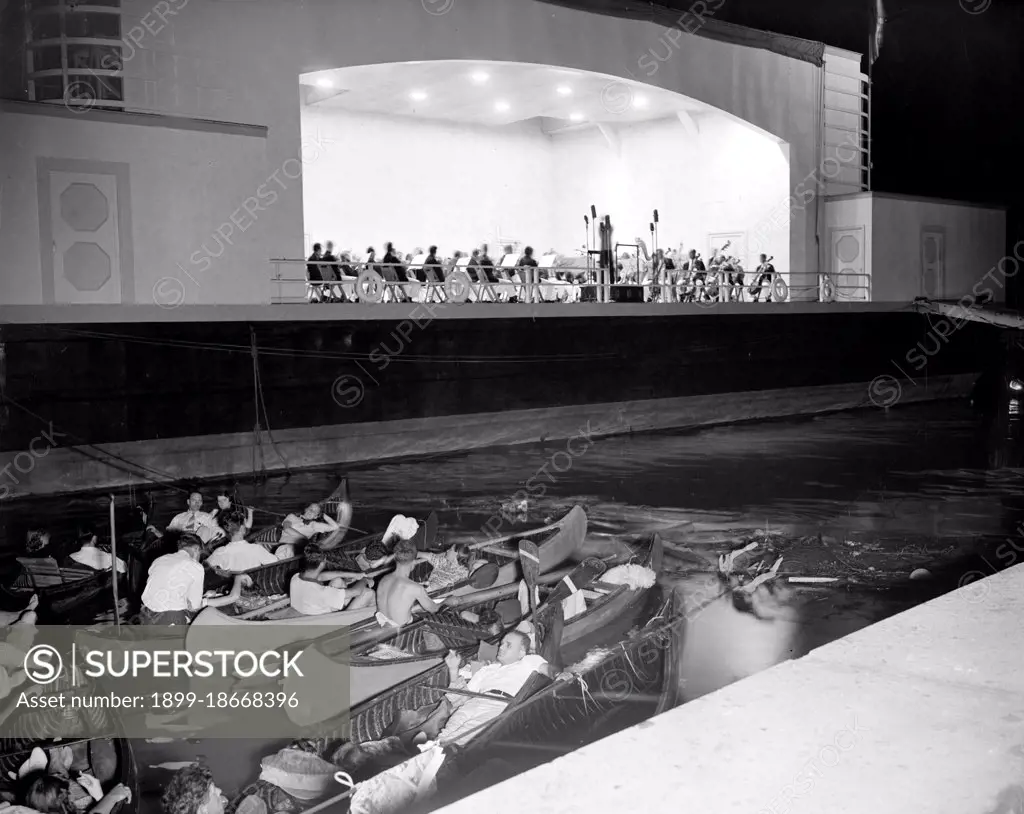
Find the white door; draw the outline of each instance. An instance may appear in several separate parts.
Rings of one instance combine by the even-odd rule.
[[[834,290],[835,301],[867,301],[869,297],[869,289],[866,265],[865,231],[863,226],[855,227],[839,227],[831,229],[829,269]]]
[[[944,295],[944,260],[945,234],[942,229],[931,227],[924,227],[921,234],[921,276],[920,295],[932,299],[941,299]]]

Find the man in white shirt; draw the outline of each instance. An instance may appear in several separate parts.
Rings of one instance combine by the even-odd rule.
[[[506,700],[514,699],[532,675],[538,673],[554,678],[554,671],[545,659],[538,655],[530,653],[530,639],[528,634],[518,629],[506,633],[500,644],[496,662],[480,667],[467,681],[460,673],[461,659],[455,651],[449,651],[446,661],[450,676],[449,688],[484,694],[491,694]],[[496,717],[508,706],[504,703],[449,693],[445,701],[452,712],[438,738],[444,744],[464,744],[487,722]]]
[[[152,625],[185,625],[189,623],[193,614],[205,606],[218,607],[235,603],[241,594],[241,587],[248,578],[241,575],[236,577],[231,593],[224,597],[204,598],[204,585],[205,571],[199,560],[202,549],[201,541],[195,535],[185,534],[178,544],[178,551],[158,557],[150,566],[146,586],[142,595],[142,623]]]
[[[77,564],[99,571],[110,571],[114,559],[111,554],[98,548],[96,535],[89,530],[80,536],[81,548],[68,557]],[[126,573],[126,565],[122,558],[117,558],[117,573],[122,574]]]
[[[321,561],[316,567],[294,575],[289,586],[289,591],[292,608],[303,615],[315,616],[342,610],[352,610],[372,606],[376,599],[371,583],[365,580],[346,585],[346,578],[356,575],[338,571],[325,571],[326,561]]]
[[[175,516],[167,527],[169,531],[175,531],[196,534],[205,545],[224,534],[213,515],[202,511],[203,499],[199,492],[194,492],[189,495],[187,503],[188,510]]]
[[[240,573],[249,569],[277,562],[278,558],[261,545],[250,543],[244,539],[247,528],[234,517],[230,517],[226,520],[227,530],[231,538],[230,542],[214,551],[207,559],[207,565],[227,573]]]

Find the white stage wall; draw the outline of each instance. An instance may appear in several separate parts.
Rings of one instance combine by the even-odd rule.
[[[308,142],[320,135],[331,147],[304,177],[304,221],[310,241],[333,240],[338,248],[363,251],[391,239],[403,254],[435,242],[444,255],[489,241],[496,255],[498,234],[534,246],[538,254],[552,248],[568,254],[585,244],[583,216],[594,203],[601,215],[610,214],[618,243],[630,243],[640,235],[651,248],[649,226],[653,209],[659,209],[659,245],[664,248],[694,247],[707,256],[710,235],[739,233],[732,250],[748,262],[756,261],[758,229],[787,198],[789,167],[775,140],[718,114],[699,117],[699,134],[691,136],[676,117],[609,129],[611,143],[599,129],[588,126],[546,136],[535,122],[492,129],[409,117],[380,116],[313,106],[303,109],[302,132]],[[788,233],[783,227],[765,250],[776,255],[776,268],[788,273]]]
[[[637,77],[649,84],[679,93],[746,121],[789,145],[789,191],[794,195],[820,168],[822,68],[772,51],[678,33],[666,56],[650,73],[639,66],[653,49],[665,55],[665,29],[647,22],[617,19],[524,0],[460,0],[443,4],[403,0],[305,0],[300,9],[278,0],[244,2],[189,2],[155,29],[147,27],[126,56],[125,102],[130,113],[72,113],[57,105],[46,111],[23,111],[41,120],[0,129],[0,152],[16,175],[0,193],[5,259],[11,272],[0,276],[0,300],[12,304],[39,303],[43,296],[44,256],[54,253],[36,214],[43,204],[32,181],[52,162],[96,160],[126,164],[117,182],[130,188],[130,201],[118,194],[117,207],[128,205],[137,216],[123,226],[131,233],[137,270],[122,266],[121,302],[150,303],[166,267],[185,291],[184,303],[270,302],[273,257],[299,257],[304,249],[303,186],[332,149],[300,144],[299,75],[313,71],[396,60],[462,59],[557,65],[619,78]],[[791,273],[816,278],[815,216],[819,198],[801,193],[802,206],[791,208],[788,230]],[[177,270],[178,251],[194,252],[233,219],[249,225],[236,227],[231,245],[208,273],[186,253],[185,271]],[[150,0],[124,0],[124,30],[132,29],[154,10]],[[322,156],[304,165],[306,176],[291,177],[297,155]],[[242,208],[254,198],[259,202],[257,227]],[[53,138],[42,142],[32,134],[43,127]],[[239,136],[238,124],[260,128]]]

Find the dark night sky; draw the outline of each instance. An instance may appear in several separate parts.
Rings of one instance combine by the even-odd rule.
[[[1021,56],[1024,39],[1024,0],[961,0],[969,9],[991,4],[981,13],[969,14],[959,0],[888,0],[885,5],[887,21],[881,53],[873,68],[872,125],[874,171],[872,181],[874,190],[1009,205],[1007,229],[1009,247],[1024,236],[1021,187],[1024,151],[1024,73]],[[866,54],[873,0],[727,0],[715,13],[715,19],[810,39]],[[659,0],[658,4],[686,11],[694,0]]]

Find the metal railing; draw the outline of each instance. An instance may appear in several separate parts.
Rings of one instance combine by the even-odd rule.
[[[327,303],[508,303],[575,302],[734,303],[785,302],[794,299],[826,302],[870,301],[870,276],[866,274],[819,274],[817,284],[791,286],[781,272],[760,273],[755,270],[731,271],[716,269],[695,272],[676,270],[655,275],[634,269],[620,269],[610,275],[606,270],[583,266],[553,266],[477,267],[427,264],[336,261],[314,261],[282,258],[270,260],[274,267],[272,304]],[[283,274],[291,267],[304,268],[311,265],[321,270],[332,268],[337,279],[317,280]],[[628,289],[630,295],[616,293]]]

